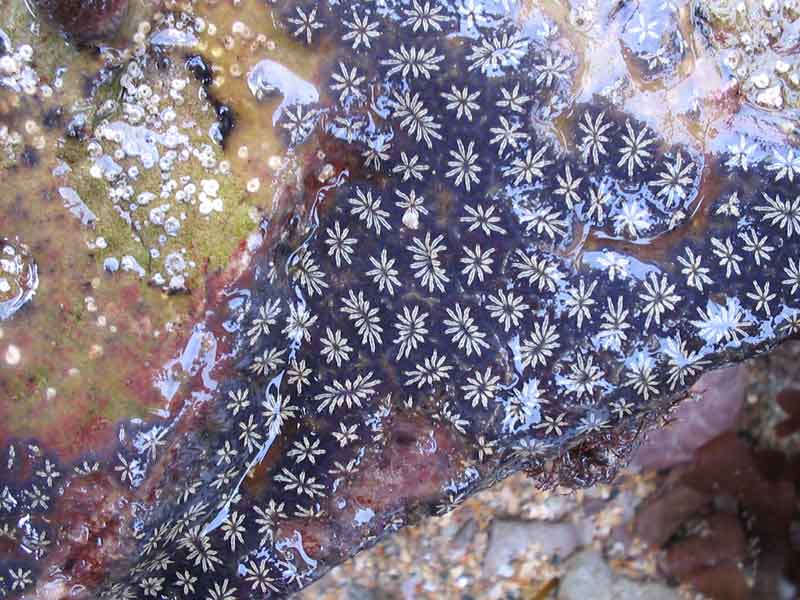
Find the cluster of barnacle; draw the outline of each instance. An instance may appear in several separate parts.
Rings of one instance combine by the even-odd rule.
[[[19,165],[28,167],[33,166],[38,162],[38,153],[44,148],[45,140],[40,127],[35,119],[29,118],[30,106],[34,103],[32,99],[37,94],[46,99],[53,95],[53,89],[49,84],[41,82],[34,66],[34,55],[32,47],[28,44],[20,44],[15,47],[5,33],[0,30],[0,117],[4,121],[0,126],[0,165],[7,167]]]
[[[725,65],[733,77],[737,79],[742,93],[749,101],[768,109],[781,109],[785,107],[797,107],[800,100],[800,64],[792,52],[786,52],[792,45],[793,32],[800,20],[800,6],[796,1],[778,2],[771,0],[734,5],[714,0],[697,7],[698,24],[709,32],[709,41],[720,50]]]
[[[168,292],[180,292],[191,288],[202,266],[195,248],[200,242],[189,236],[213,238],[216,229],[235,227],[243,221],[252,225],[244,207],[238,204],[243,191],[229,183],[230,165],[218,149],[223,137],[214,107],[190,69],[184,67],[183,62],[161,56],[158,50],[135,55],[105,87],[121,89],[119,100],[109,99],[100,109],[100,121],[85,142],[90,161],[80,161],[71,165],[75,172],[70,178],[83,198],[102,217],[97,224],[97,231],[106,235],[90,247],[100,249],[106,271],[130,270]],[[225,223],[219,224],[222,212],[227,216]]]
[[[261,260],[252,285],[232,302],[238,345],[237,375],[223,383],[202,427],[183,435],[171,479],[163,484],[160,502],[133,526],[142,548],[127,576],[107,586],[103,598],[186,596],[230,600],[252,593],[280,596],[318,576],[326,566],[308,554],[298,523],[323,523],[341,509],[337,495],[360,471],[366,455],[386,442],[386,426],[397,413],[422,414],[475,450],[475,459],[444,484],[435,512],[451,510],[494,470],[560,454],[570,443],[634,425],[634,417],[658,409],[660,399],[681,395],[704,368],[769,339],[800,333],[800,308],[796,304],[800,265],[792,252],[800,232],[800,201],[793,186],[800,175],[800,156],[791,148],[769,147],[745,137],[732,139],[718,155],[699,156],[602,100],[571,107],[576,117],[560,129],[529,120],[534,106],[543,114],[563,101],[576,65],[552,24],[535,33],[480,5],[416,0],[377,8],[371,3],[293,3],[276,13],[292,36],[309,45],[333,48],[322,102],[289,108],[279,123],[298,154],[323,140],[335,169],[338,155],[361,156],[361,168],[334,173],[320,189],[307,190],[311,233],[299,244]],[[137,423],[127,426],[116,458],[106,467],[124,486],[141,487],[173,436],[170,423]],[[704,237],[686,237],[653,260],[625,251],[684,226],[692,214],[705,171],[723,173]],[[3,522],[46,508],[32,498],[32,485],[8,492],[13,499]],[[402,516],[371,514],[360,523],[371,533],[402,522]],[[32,585],[34,568],[10,566],[27,574],[2,584],[12,592]],[[576,255],[574,247],[592,236],[599,245]],[[269,485],[248,485],[256,470]]]

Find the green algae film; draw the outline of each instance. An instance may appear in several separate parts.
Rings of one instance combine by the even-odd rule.
[[[161,367],[180,352],[188,327],[206,301],[207,277],[223,271],[269,208],[271,183],[266,161],[257,161],[264,181],[253,194],[253,176],[232,172],[217,133],[218,117],[204,85],[186,64],[186,49],[165,47],[157,56],[140,56],[130,40],[119,41],[120,49],[99,54],[88,49],[78,50],[55,31],[47,20],[35,20],[23,2],[5,3],[3,81],[0,91],[1,138],[4,144],[1,230],[9,235],[7,247],[25,248],[38,279],[35,291],[26,294],[12,277],[5,278],[2,300],[15,301],[15,318],[2,321],[3,369],[2,438],[49,438],[59,452],[75,458],[94,445],[113,439],[115,423],[164,408],[165,401],[154,382]],[[148,19],[123,26],[141,40],[150,27]],[[123,126],[138,145],[122,149],[118,133]],[[236,167],[244,162],[239,151],[231,154]],[[130,12],[138,16],[144,9],[137,5]]]

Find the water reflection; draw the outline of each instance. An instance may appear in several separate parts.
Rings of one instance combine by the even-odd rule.
[[[794,185],[796,148],[781,116],[768,117],[734,99],[712,53],[699,55],[686,3],[580,6],[400,0],[374,3],[290,2],[232,10],[216,4],[162,14],[151,45],[106,74],[109,88],[119,94],[78,142],[89,147],[88,172],[104,186],[75,196],[92,204],[98,228],[108,219],[139,245],[118,263],[165,293],[188,292],[207,253],[222,241],[233,255],[205,285],[181,353],[138,369],[135,390],[157,391],[156,410],[142,418],[117,418],[114,440],[72,462],[17,436],[8,446],[2,501],[12,537],[23,520],[27,535],[49,535],[54,547],[33,562],[15,542],[8,553],[7,591],[63,597],[71,585],[87,585],[104,597],[175,595],[221,599],[286,595],[418,513],[446,513],[472,493],[517,468],[542,473],[553,463],[559,480],[572,486],[611,476],[641,420],[663,413],[705,369],[748,356],[800,331],[798,245],[800,205]],[[252,212],[240,198],[259,192],[262,179],[275,185],[269,213]],[[280,37],[288,51],[269,43],[263,30]],[[223,229],[246,214],[248,228]],[[108,265],[109,257],[95,238],[93,247]]]

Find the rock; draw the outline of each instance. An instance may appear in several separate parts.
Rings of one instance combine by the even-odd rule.
[[[671,415],[667,426],[646,432],[646,440],[633,456],[631,465],[644,469],[654,470],[668,468],[691,460],[697,448],[735,426],[745,399],[746,371],[745,366],[734,366],[709,373],[701,378],[692,388],[691,392],[694,396],[683,401]]]
[[[639,509],[636,516],[635,526],[636,534],[649,544],[659,546],[667,541],[684,523],[687,518],[698,512],[700,508],[711,502],[711,497],[684,485],[678,485],[662,494],[649,498]]]
[[[600,554],[592,550],[584,550],[572,557],[565,566],[566,572],[560,583],[558,593],[558,600],[585,600],[590,598],[594,600],[615,600],[612,589],[613,577],[611,570]]]
[[[353,583],[349,585],[345,588],[345,596],[347,600],[379,600],[379,595],[372,589],[362,585]]]
[[[696,536],[676,543],[669,548],[666,555],[664,569],[671,576],[682,579],[687,578],[690,574],[699,572],[704,568],[714,567],[724,563],[735,564],[739,563],[746,557],[747,541],[745,533],[737,516],[718,513],[710,517],[708,523],[708,533],[705,537]]]
[[[489,543],[484,561],[485,570],[498,576],[510,576],[513,572],[512,562],[522,556],[539,555],[546,560],[553,558],[565,559],[575,550],[579,542],[576,528],[571,523],[557,523],[495,519],[491,525]]]
[[[163,366],[133,351],[127,359],[144,365],[134,379],[109,371],[108,389],[79,390],[100,403],[120,388],[159,393],[150,410],[116,423],[114,436],[76,458],[57,455],[50,439],[32,440],[24,428],[11,429],[2,459],[2,527],[17,542],[2,545],[0,592],[43,597],[56,581],[93,598],[167,594],[192,582],[192,598],[286,597],[390,532],[430,514],[446,514],[486,486],[524,468],[541,485],[580,487],[611,480],[625,463],[643,426],[666,415],[703,374],[754,355],[800,333],[798,242],[800,238],[797,143],[783,115],[740,106],[736,92],[718,77],[719,57],[697,55],[672,89],[666,76],[644,86],[618,44],[628,13],[603,0],[585,22],[554,22],[539,6],[519,15],[458,13],[450,2],[406,3],[396,11],[374,11],[369,3],[287,1],[257,6],[299,46],[293,63],[315,65],[320,94],[272,115],[287,154],[279,191],[252,247],[248,245],[211,279],[194,322],[169,322],[186,333],[186,348]],[[554,554],[567,556],[578,534],[566,524],[498,524],[491,566],[498,571],[538,538]],[[126,138],[118,159],[138,157],[142,169],[154,169],[184,133],[164,134],[122,121],[98,124],[94,133]],[[612,574],[599,556],[585,552],[572,562],[560,593],[563,598],[610,598]],[[60,20],[93,10],[73,28],[86,38],[105,30],[92,20],[122,3],[88,2]],[[227,211],[228,160],[220,162],[220,193],[204,190],[208,214]],[[121,252],[121,270],[147,275],[136,257]],[[151,193],[171,198],[175,181],[159,176]],[[234,10],[238,3],[199,3],[198,17],[218,6]],[[641,1],[642,17],[661,9],[661,0]],[[121,310],[139,311],[141,300],[125,297]],[[240,133],[254,115],[244,112],[234,121]],[[136,84],[136,95],[153,98],[150,86]],[[265,98],[254,110],[267,110],[276,99]],[[646,33],[640,53],[653,49]]]
[[[614,580],[612,588],[612,597],[616,600],[679,600],[680,596],[676,590],[660,583],[643,583],[624,578]]]
[[[480,526],[477,520],[473,518],[470,518],[465,521],[454,524],[455,526],[449,529],[445,527],[442,532],[443,537],[451,539],[447,551],[449,559],[453,561],[457,561],[467,553],[476,536],[480,530]]]
[[[623,577],[616,577],[600,554],[592,550],[584,550],[572,557],[565,566],[567,571],[561,581],[558,592],[558,600],[678,600],[680,596],[675,590],[659,583],[646,583],[634,581]]]

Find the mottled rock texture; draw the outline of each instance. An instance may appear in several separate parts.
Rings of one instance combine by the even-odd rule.
[[[5,530],[2,590],[27,598],[138,598],[205,598],[221,600],[286,596],[384,535],[424,516],[448,512],[470,495],[517,470],[526,469],[542,484],[586,485],[613,477],[641,431],[683,397],[701,373],[766,350],[800,331],[798,240],[800,236],[800,156],[789,119],[744,104],[704,45],[687,4],[659,2],[572,8],[568,15],[534,6],[416,1],[357,2],[281,2],[264,6],[287,33],[322,57],[316,96],[296,96],[274,113],[289,150],[285,183],[245,272],[214,294],[189,344],[196,356],[215,356],[214,369],[200,359],[193,365],[191,391],[171,400],[169,415],[123,422],[114,451],[67,465],[48,453],[47,441],[13,440],[4,449],[0,504]],[[289,95],[275,69],[266,95]]]
[[[37,6],[47,18],[52,19],[64,32],[78,41],[85,42],[96,41],[113,36],[119,27],[128,9],[128,0],[39,0]]]

